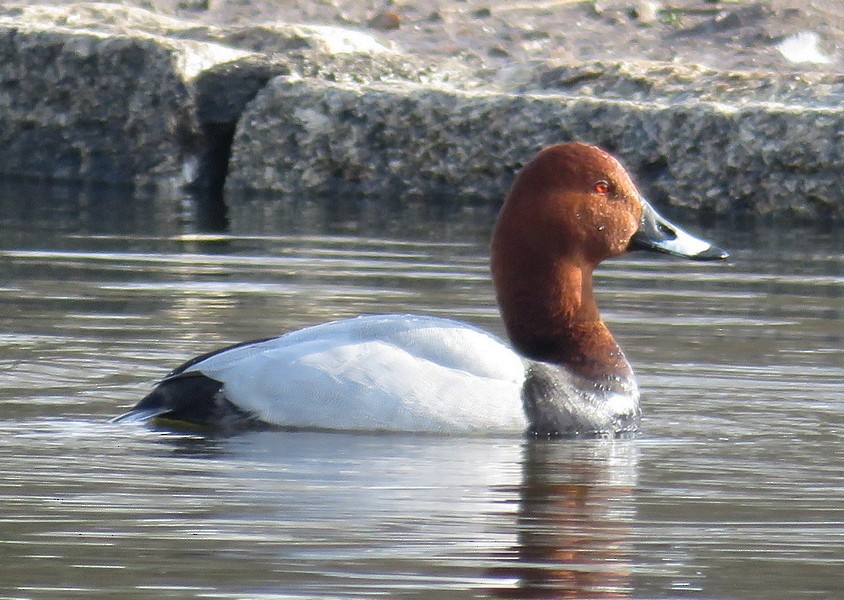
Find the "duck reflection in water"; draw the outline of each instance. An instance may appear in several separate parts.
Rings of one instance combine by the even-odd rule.
[[[536,440],[526,445],[520,494],[517,546],[513,550],[517,556],[517,563],[512,567],[494,569],[489,576],[516,581],[512,587],[502,586],[490,592],[495,598],[548,599],[630,598],[632,591],[633,522],[636,515],[632,492],[637,481],[638,449],[633,443],[599,441],[582,445],[557,444],[549,441]]]

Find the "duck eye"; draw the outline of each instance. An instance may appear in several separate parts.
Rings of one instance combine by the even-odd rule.
[[[604,195],[608,194],[610,191],[610,186],[608,182],[603,180],[600,180],[593,184],[593,189],[596,193]]]

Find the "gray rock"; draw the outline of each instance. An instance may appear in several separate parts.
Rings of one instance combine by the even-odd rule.
[[[209,67],[246,56],[246,52],[202,42],[170,39],[132,28],[130,23],[116,26],[113,7],[90,8],[90,15],[101,15],[102,23],[92,23],[65,6],[1,10],[0,21],[0,142],[5,150],[0,156],[0,173],[50,179],[133,183],[156,182],[184,183],[195,178],[196,167],[207,143],[197,112],[196,77]],[[121,9],[120,15],[145,15],[144,11]]]
[[[524,64],[515,69],[519,74],[515,81],[508,80],[506,71],[497,73],[496,84],[501,89],[525,92],[545,91],[602,98],[680,104],[708,101],[739,106],[751,106],[763,103],[774,103],[821,108],[836,108],[844,91],[844,75],[822,72],[800,71],[782,72],[717,70],[697,65],[650,61],[592,61],[575,64],[552,64],[541,62]]]
[[[657,202],[719,214],[789,215],[808,220],[844,217],[837,175],[844,166],[840,137],[844,127],[844,116],[838,108],[796,107],[776,103],[736,104],[694,100],[683,103],[637,102],[549,93],[510,93],[474,90],[470,92],[418,84],[338,85],[321,81],[277,78],[256,96],[242,117],[234,140],[227,184],[229,189],[266,189],[288,194],[331,193],[339,189],[372,196],[477,196],[499,201],[512,181],[514,172],[545,144],[577,139],[598,144],[618,154],[638,180],[643,190]]]
[[[434,77],[434,69],[383,46],[367,35],[333,28],[284,25],[225,30],[164,17],[140,9],[100,3],[79,3],[63,5],[0,5],[0,140],[5,150],[0,156],[0,174],[59,180],[146,184],[222,186],[234,127],[246,103],[275,75],[296,73],[343,81]]]

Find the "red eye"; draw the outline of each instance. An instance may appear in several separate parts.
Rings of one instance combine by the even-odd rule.
[[[608,194],[610,191],[610,186],[608,182],[601,180],[593,184],[593,189],[596,193],[604,195]]]

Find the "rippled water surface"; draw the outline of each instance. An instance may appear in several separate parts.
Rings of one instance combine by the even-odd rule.
[[[227,343],[279,333],[308,324],[365,313],[404,312],[450,315],[502,333],[487,273],[487,246],[496,209],[449,200],[432,207],[397,199],[381,202],[234,199],[224,233],[206,233],[218,217],[197,213],[189,199],[6,184],[0,194],[0,598],[844,598],[844,244],[839,230],[689,226],[734,252],[730,264],[696,264],[666,257],[635,255],[604,264],[597,276],[601,307],[637,371],[643,393],[643,435],[614,442],[266,432],[216,440],[108,423],[143,395],[157,378],[184,359]]]

